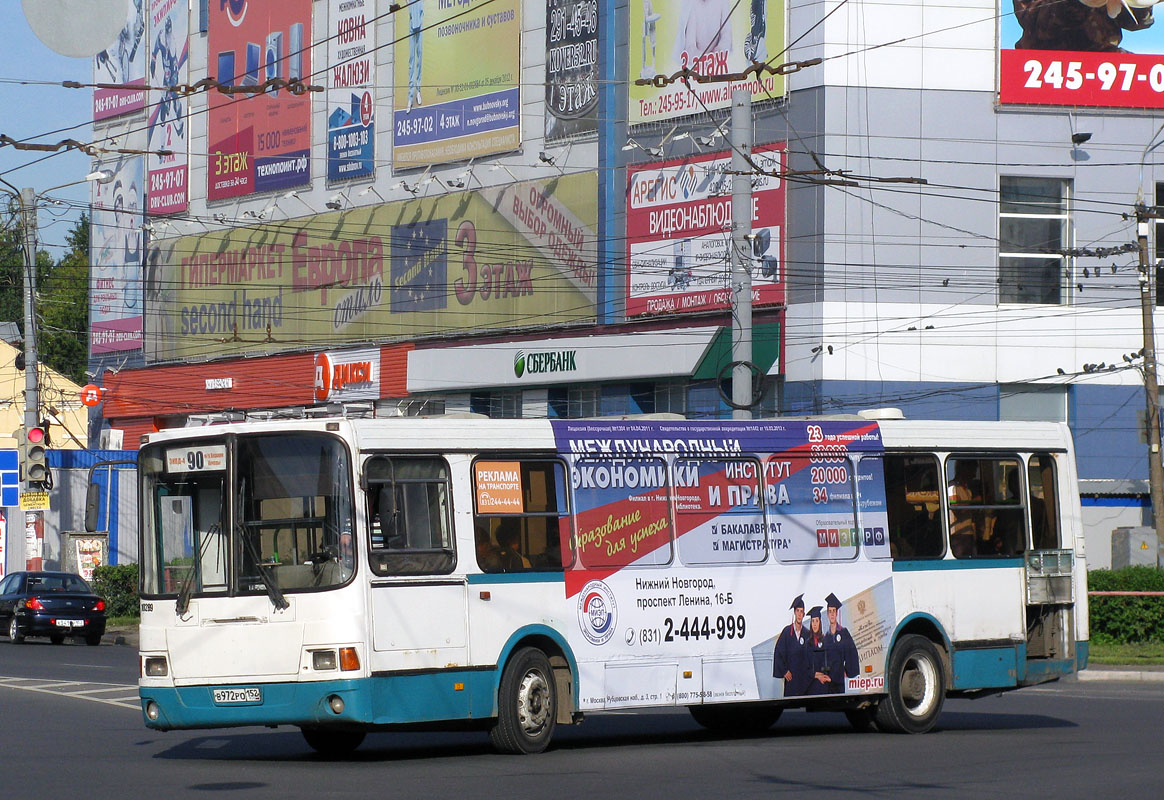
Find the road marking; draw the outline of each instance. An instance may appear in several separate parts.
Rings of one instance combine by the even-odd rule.
[[[140,701],[136,693],[136,686],[123,684],[113,684],[88,681],[83,682],[42,680],[10,676],[0,676],[0,687],[8,688],[74,698],[132,709],[136,711],[140,710]],[[99,697],[95,694],[105,692],[125,692],[133,690],[134,695],[123,695],[115,697]],[[99,687],[97,688],[70,688],[72,687]]]

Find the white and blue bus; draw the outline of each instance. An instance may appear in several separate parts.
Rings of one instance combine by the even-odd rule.
[[[433,418],[248,422],[151,433],[140,448],[141,558],[140,698],[146,726],[161,730],[292,724],[320,752],[341,753],[357,747],[368,731],[459,725],[487,730],[498,750],[530,754],[546,748],[557,725],[576,722],[588,711],[685,706],[702,726],[727,730],[764,730],[787,708],[843,711],[857,728],[919,733],[934,727],[946,696],[976,696],[1053,680],[1086,667],[1088,643],[1083,536],[1071,437],[1064,424],[914,422],[883,413],[839,418],[701,422],[676,419],[515,420]]]

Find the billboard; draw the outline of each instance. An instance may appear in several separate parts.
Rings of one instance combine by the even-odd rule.
[[[280,351],[482,330],[594,321],[596,310],[597,175],[588,173],[429,198],[420,198],[262,225],[161,241],[151,245],[146,293],[149,303],[147,359],[162,361]]]
[[[94,82],[144,87],[147,42],[145,14],[142,0],[126,0],[127,14],[126,22],[116,40],[94,57]],[[144,109],[146,102],[144,88],[95,89],[93,97],[93,119],[97,121]]]
[[[115,161],[96,164],[94,169],[110,171],[113,177],[108,183],[94,183],[92,191],[90,296],[90,323],[89,338],[91,355],[141,349],[143,324],[142,297],[142,189],[144,177],[143,157],[125,156]]]
[[[208,128],[209,147],[207,199],[211,201],[298,186],[310,183],[310,94],[295,95],[284,89],[274,89],[256,95],[210,93]],[[308,78],[311,74],[312,0],[221,0],[210,5],[208,44],[211,75],[221,83],[238,86],[256,86],[272,78]]]
[[[375,133],[374,120],[375,98],[375,0],[330,0],[328,36],[328,96],[327,178],[328,182],[373,176],[375,171]]]
[[[627,315],[687,313],[727,308],[730,300],[731,206],[731,152],[721,152],[682,159],[649,163],[628,169],[627,224]],[[752,297],[754,305],[780,305],[785,300],[785,246],[784,225],[786,201],[785,183],[780,177],[758,176],[753,180]],[[755,147],[752,158],[761,169],[779,174],[784,161],[785,144],[780,143]]]
[[[550,140],[594,132],[597,128],[598,82],[598,0],[547,0],[545,88],[546,96],[546,139]]]
[[[1113,3],[1058,2],[1054,0],[1013,0],[1013,15],[1009,3],[1003,3],[1000,19],[999,95],[1000,103],[1095,107],[1164,108],[1164,30],[1152,25],[1152,2]]]
[[[517,0],[417,0],[408,4],[407,13],[395,13],[393,165],[399,168],[461,160],[514,150],[520,145],[520,78],[521,3]]]
[[[184,96],[173,90],[151,94],[151,105],[148,114],[148,171],[147,212],[151,214],[166,214],[184,211],[188,203],[187,178],[187,102]],[[151,43],[149,55],[149,85],[154,86],[172,86],[187,83],[188,61],[188,7],[178,0],[150,0],[150,19]],[[172,151],[172,155],[160,156],[152,154],[162,150]]]
[[[631,0],[630,7],[629,76],[651,78],[659,74],[668,75],[687,67],[703,75],[721,75],[743,71],[754,62],[772,62],[773,66],[782,63],[785,38],[785,7],[783,2],[758,0],[746,3],[729,0]],[[631,124],[660,121],[729,107],[733,87],[751,88],[753,101],[783,97],[786,88],[783,76],[766,74],[745,84],[718,83],[706,84],[675,82],[663,87],[629,85],[629,120]]]

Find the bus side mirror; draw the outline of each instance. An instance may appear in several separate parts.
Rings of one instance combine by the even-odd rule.
[[[85,513],[85,527],[86,531],[92,533],[98,530],[100,499],[100,486],[95,483],[90,483],[87,490]]]

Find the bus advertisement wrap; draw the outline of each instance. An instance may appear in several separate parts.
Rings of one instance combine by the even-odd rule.
[[[143,88],[95,88],[93,94],[93,120],[98,121],[142,110],[146,105],[146,95],[145,86],[147,41],[145,12],[141,0],[125,3],[127,11],[126,21],[116,40],[94,57],[94,82],[102,84],[117,84]]]
[[[374,123],[376,58],[375,13],[374,0],[331,0],[329,8],[328,51],[329,82],[328,97],[327,180],[331,182],[373,176],[375,171],[375,127]]]
[[[395,15],[393,150],[393,166],[399,168],[468,159],[514,150],[520,145],[520,101],[521,5],[515,0],[417,0]]]
[[[294,94],[286,89],[272,89],[260,94],[233,94],[209,93],[207,199],[211,201],[301,186],[310,182],[310,153],[311,93]],[[308,80],[311,76],[312,0],[223,0],[210,6],[208,42],[211,74],[219,83],[235,86],[257,86],[272,78]]]
[[[1063,2],[1056,0],[1013,0],[1013,15],[1010,1],[1000,5],[999,101],[1004,104],[1027,104],[1083,107],[1164,108],[1164,30],[1153,24],[1153,1],[1129,3]]]
[[[92,196],[89,340],[91,354],[141,349],[143,333],[142,286],[142,216],[141,211],[144,164],[142,156],[123,156],[113,162],[100,162],[94,165],[94,170],[109,170],[113,175],[111,182],[93,182]]]
[[[633,0],[630,4],[629,75],[633,78],[651,79],[658,75],[670,75],[686,67],[707,77],[741,72],[755,61],[778,66],[784,62],[785,10],[783,2],[711,0],[690,4],[679,0]],[[783,76],[764,73],[744,83],[687,83],[676,81],[663,86],[631,84],[629,88],[629,123],[634,124],[672,119],[729,107],[733,88],[749,88],[754,101],[779,99],[784,95],[786,83]]]
[[[148,146],[147,167],[148,173],[147,212],[151,214],[167,214],[185,211],[188,203],[187,178],[188,149],[187,144],[187,99],[176,91],[150,92],[150,106],[148,114]],[[151,86],[174,86],[187,83],[188,59],[188,9],[174,0],[150,0],[151,42],[149,57],[149,82]],[[170,155],[156,155],[160,151],[170,151]]]
[[[880,432],[875,422],[659,423],[658,422],[553,422],[558,448],[571,465],[575,516],[576,568],[566,571],[566,593],[577,620],[569,635],[579,663],[582,708],[737,701],[884,691],[886,651],[895,622],[884,490],[879,458],[862,459],[854,475],[847,455],[880,449]],[[699,670],[677,670],[667,657],[680,658],[692,642],[709,651]],[[763,564],[772,556],[785,563],[779,582]],[[854,487],[862,485],[859,511]]]
[[[395,202],[310,217],[160,241],[151,246],[146,294],[150,301],[148,358],[158,361],[299,349],[306,342],[325,342],[330,345],[429,336],[451,331],[536,326],[594,319],[596,291],[596,174],[586,173],[431,198]]]
[[[649,164],[628,168],[626,312],[628,316],[699,312],[730,307],[731,157],[729,151]],[[786,190],[780,175],[785,147],[783,143],[755,147],[752,160],[770,174],[754,178],[752,193],[753,212],[751,248],[753,304],[778,305],[785,301],[784,269],[785,245],[784,229]]]

